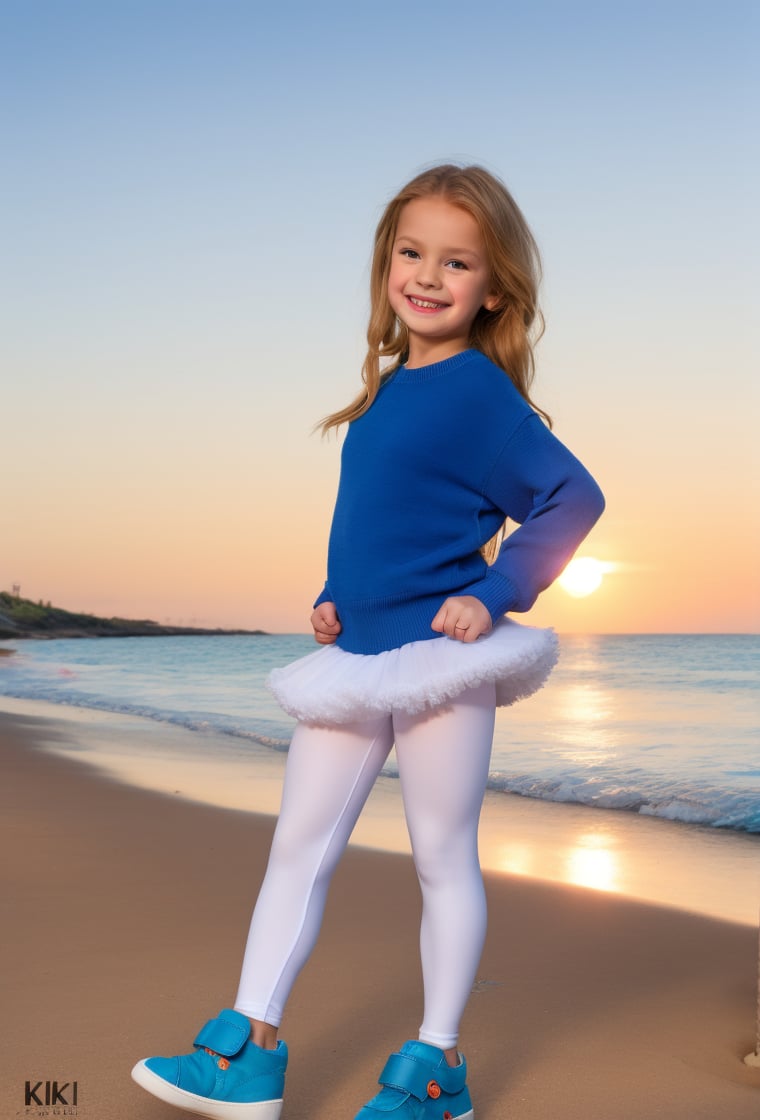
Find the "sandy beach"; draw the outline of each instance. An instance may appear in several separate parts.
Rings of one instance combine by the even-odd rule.
[[[133,1061],[148,1054],[183,1052],[201,1023],[232,1001],[253,898],[263,872],[274,817],[203,805],[122,784],[96,770],[39,748],[58,732],[36,717],[1,714],[3,839],[1,869],[5,936],[3,1002],[9,1024],[0,1084],[2,1116],[75,1115],[85,1120],[165,1120],[181,1114],[144,1094],[128,1077]],[[601,892],[489,871],[490,933],[461,1036],[478,1120],[743,1120],[758,1117],[760,1072],[744,1065],[741,1058],[755,1046],[757,931],[751,927]],[[282,1033],[292,1050],[283,1120],[349,1120],[370,1095],[386,1053],[415,1034],[421,1011],[416,946],[420,897],[409,856],[350,847],[335,879],[320,943],[294,991]],[[56,1108],[25,1101],[25,1086],[56,1080],[67,1103]]]

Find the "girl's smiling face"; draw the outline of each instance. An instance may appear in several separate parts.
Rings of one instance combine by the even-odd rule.
[[[427,365],[451,357],[467,348],[472,324],[481,306],[491,311],[499,301],[490,288],[490,268],[479,225],[469,212],[436,195],[409,201],[401,211],[393,246],[388,283],[388,297],[394,313],[407,326],[409,337],[408,367]]]

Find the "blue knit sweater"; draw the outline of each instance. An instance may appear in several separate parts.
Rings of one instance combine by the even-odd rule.
[[[481,600],[495,620],[508,611],[527,611],[559,573],[600,515],[605,504],[597,483],[527,404],[506,374],[476,350],[469,350],[443,361],[413,370],[402,366],[386,380],[369,410],[350,424],[342,450],[341,475],[329,542],[327,583],[317,602],[334,601],[343,628],[336,643],[346,651],[372,655],[410,642],[438,637],[429,624],[445,599],[452,595],[471,595]],[[490,568],[478,552],[507,517],[518,523]]]

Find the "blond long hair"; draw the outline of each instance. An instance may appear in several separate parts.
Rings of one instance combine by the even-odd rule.
[[[535,372],[534,347],[543,332],[543,318],[537,302],[542,269],[538,247],[523,215],[509,191],[499,179],[481,167],[444,164],[426,170],[412,180],[389,202],[376,230],[370,282],[371,310],[367,333],[368,351],[362,367],[363,389],[348,406],[324,418],[318,426],[324,434],[361,416],[372,405],[384,377],[408,358],[408,329],[395,315],[387,295],[392,250],[401,211],[408,202],[427,197],[440,197],[468,212],[478,222],[490,265],[490,290],[500,298],[493,310],[480,309],[472,325],[469,342],[504,371],[527,402],[551,425],[550,417],[534,403],[529,395]]]

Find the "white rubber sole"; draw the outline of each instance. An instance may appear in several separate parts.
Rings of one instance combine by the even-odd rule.
[[[216,1101],[189,1092],[172,1085],[154,1073],[141,1061],[136,1064],[131,1072],[132,1079],[145,1090],[166,1103],[209,1120],[279,1120],[283,1103],[283,1099],[260,1102],[240,1103]],[[470,1114],[462,1120],[469,1120]]]

